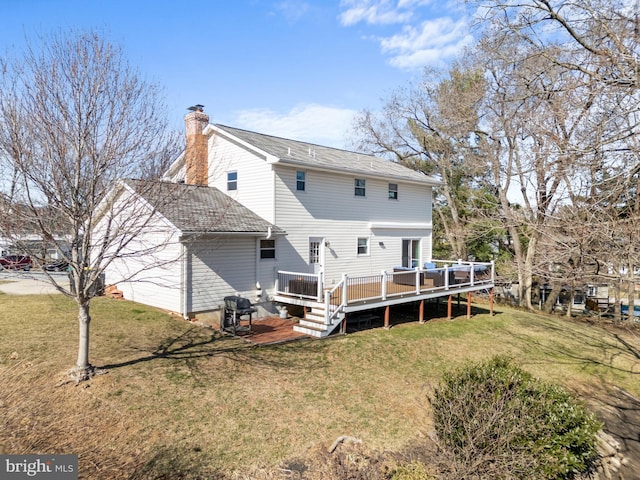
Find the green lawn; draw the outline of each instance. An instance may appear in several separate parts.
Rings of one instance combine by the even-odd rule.
[[[426,435],[432,429],[428,396],[445,371],[466,362],[503,354],[511,355],[521,367],[541,378],[561,384],[576,392],[616,386],[640,397],[640,342],[637,329],[605,329],[585,323],[499,308],[493,317],[481,312],[469,320],[462,316],[450,321],[435,319],[422,325],[415,322],[400,324],[388,330],[374,329],[320,341],[312,340],[259,348],[169,316],[157,310],[124,301],[99,298],[92,303],[91,363],[109,371],[84,384],[57,386],[74,363],[77,349],[76,305],[60,295],[27,297],[0,295],[0,453],[78,453],[82,478],[165,478],[157,472],[206,470],[240,474],[257,468],[271,470],[284,463],[304,459],[320,447],[326,448],[340,435],[358,437],[370,449],[400,451]]]

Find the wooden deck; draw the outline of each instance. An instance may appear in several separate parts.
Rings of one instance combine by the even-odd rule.
[[[420,301],[420,322],[422,320],[425,301],[442,297],[447,297],[449,316],[451,311],[452,296],[466,294],[469,305],[471,296],[474,292],[485,291],[489,292],[491,309],[493,304],[494,270],[493,263],[460,262],[452,266],[446,265],[440,268],[407,270],[396,267],[393,272],[384,271],[380,274],[351,276],[344,274],[340,282],[328,290],[322,283],[322,275],[279,271],[276,286],[276,293],[273,298],[276,302],[305,307],[305,314],[295,330],[315,336],[327,336],[343,322],[346,315],[384,307],[384,327],[389,326],[389,310],[391,306]]]
[[[255,320],[252,321],[251,331],[239,333],[237,336],[248,342],[257,345],[268,345],[288,342],[305,338],[313,338],[305,334],[293,331],[293,327],[296,321],[273,316]],[[241,321],[241,326],[248,326],[248,320]]]

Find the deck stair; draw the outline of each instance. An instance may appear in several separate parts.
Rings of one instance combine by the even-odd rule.
[[[340,314],[331,324],[326,324],[326,314],[325,305],[319,302],[313,304],[309,307],[305,307],[305,313],[304,318],[300,319],[299,323],[294,326],[294,331],[320,338],[328,336],[341,322],[344,318],[344,314]]]

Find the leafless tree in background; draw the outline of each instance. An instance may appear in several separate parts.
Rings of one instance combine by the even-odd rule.
[[[613,88],[635,88],[639,87],[640,60],[638,46],[640,35],[640,15],[637,2],[624,0],[524,0],[516,2],[501,0],[467,0],[467,3],[477,8],[477,20],[482,29],[488,24],[492,30],[507,33],[528,49],[530,55],[540,56],[545,62],[556,65],[565,70],[576,72],[589,78],[590,82],[601,83]],[[550,47],[559,47],[569,55],[559,57]]]
[[[564,98],[553,110],[557,125],[548,137],[557,145],[557,153],[568,159],[571,166],[565,173],[563,202],[572,206],[561,214],[563,224],[581,222],[570,229],[575,233],[570,244],[583,245],[588,237],[592,261],[596,261],[598,278],[616,285],[616,297],[625,296],[633,306],[634,267],[640,261],[633,239],[639,234],[636,218],[632,214],[636,199],[638,159],[637,135],[638,131],[640,48],[640,22],[637,2],[592,0],[571,1],[527,0],[515,3],[498,0],[468,1],[478,8],[480,25],[490,38],[508,38],[519,51],[505,62],[519,71],[521,62],[547,64],[546,71],[558,71],[565,80],[552,90],[553,96],[561,98],[560,91],[564,91]],[[572,254],[566,251],[563,272],[583,270]],[[535,271],[544,275],[545,255],[538,255]],[[536,119],[551,123],[551,116],[541,115]],[[543,234],[556,238],[554,231],[545,229]],[[567,92],[575,92],[568,99]],[[570,211],[573,218],[565,215]]]
[[[420,88],[402,90],[391,98],[382,113],[363,112],[358,120],[356,132],[362,143],[378,153],[392,152],[397,160],[427,173],[435,174],[443,181],[441,203],[436,202],[437,211],[455,252],[462,256],[469,247],[471,224],[501,225],[506,239],[502,244],[512,260],[498,267],[501,274],[515,278],[521,305],[530,307],[534,278],[546,279],[558,289],[578,279],[612,279],[620,271],[631,271],[640,261],[631,241],[639,232],[631,214],[635,201],[638,151],[637,140],[640,100],[637,89],[639,23],[638,13],[624,2],[524,0],[520,2],[493,0],[467,1],[477,9],[480,38],[447,79],[428,74]],[[468,210],[469,198],[486,198]],[[464,89],[474,77],[478,88]]]
[[[131,255],[137,233],[149,225],[152,214],[146,205],[118,201],[108,197],[124,190],[116,188],[119,178],[157,179],[176,155],[179,137],[168,128],[160,91],[157,86],[146,82],[127,62],[120,49],[94,32],[61,32],[56,35],[31,42],[23,54],[1,59],[0,66],[0,163],[5,174],[9,172],[0,188],[6,196],[0,218],[0,233],[26,250],[29,246],[22,241],[27,233],[34,233],[56,248],[70,266],[70,289],[49,274],[49,279],[64,294],[75,299],[78,305],[79,343],[77,362],[71,374],[78,381],[88,378],[94,371],[89,359],[90,302],[95,293],[103,271],[110,261],[122,255]],[[151,252],[154,246],[134,245],[139,254]],[[95,228],[101,222],[99,233]]]
[[[482,173],[475,159],[476,149],[474,138],[477,133],[479,120],[478,107],[484,95],[484,80],[481,71],[454,67],[445,75],[435,70],[426,70],[419,86],[398,90],[387,101],[383,111],[379,115],[369,111],[362,112],[355,120],[354,134],[358,140],[357,147],[378,154],[392,156],[393,160],[414,169],[436,177],[443,184],[435,190],[434,199],[435,211],[453,259],[467,259],[469,241],[476,231],[472,206],[476,192],[474,188],[481,184]]]

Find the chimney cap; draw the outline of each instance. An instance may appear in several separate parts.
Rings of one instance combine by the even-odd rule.
[[[191,111],[195,111],[202,112],[205,105],[197,104],[196,105],[188,107],[188,110]]]

